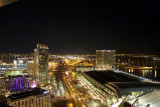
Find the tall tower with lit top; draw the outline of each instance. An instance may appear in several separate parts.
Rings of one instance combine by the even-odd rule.
[[[33,77],[34,77],[40,82],[46,82],[44,83],[48,82],[49,75],[48,68],[48,50],[49,50],[48,46],[41,44],[40,45],[38,42],[37,47],[34,51],[34,56],[35,68],[35,72],[33,73]]]
[[[96,69],[99,70],[112,70],[115,66],[115,60],[116,56],[115,58],[116,50],[96,50]]]

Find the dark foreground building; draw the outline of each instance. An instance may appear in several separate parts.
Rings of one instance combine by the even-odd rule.
[[[24,92],[13,94],[12,93],[9,97],[8,95],[7,101],[7,104],[13,107],[49,107],[51,106],[50,101],[50,92],[39,88],[37,88]]]

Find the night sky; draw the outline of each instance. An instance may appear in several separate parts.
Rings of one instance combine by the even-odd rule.
[[[129,0],[125,1],[121,0],[114,0],[110,1],[106,0],[102,1],[98,0],[94,0],[77,2],[71,2],[67,0],[64,2],[53,2],[53,0],[20,0],[20,1],[10,4],[0,8],[0,53],[3,52],[26,53],[32,52],[37,43],[47,44],[50,48],[50,52],[64,54],[87,53],[95,53],[95,49],[116,49],[118,53],[133,53],[152,54],[156,54],[160,55],[160,6],[160,2],[157,0]]]

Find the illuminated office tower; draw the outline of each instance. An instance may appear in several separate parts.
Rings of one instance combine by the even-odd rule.
[[[39,69],[38,71],[39,65],[39,60],[38,55],[39,57],[37,49],[34,49],[34,71],[32,76],[34,79],[38,79],[38,77]]]
[[[0,0],[0,7],[11,3],[14,2],[19,1],[17,0]]]
[[[29,76],[32,76],[33,78],[34,73],[33,75],[34,71],[34,60],[28,60],[27,63],[27,67],[26,71],[28,72]]]
[[[96,69],[99,70],[113,70],[111,69],[115,68],[115,64],[114,66],[115,62],[115,56],[116,50],[96,50]]]
[[[49,50],[48,46],[40,44],[37,44],[37,48],[34,50],[34,58],[35,66],[35,70],[34,74],[33,74],[36,79],[40,82],[46,83],[47,82],[48,82],[49,75],[48,70],[48,50]]]
[[[15,60],[13,61],[14,69],[22,69],[22,70],[27,68],[27,61],[23,59],[17,59],[19,60]]]

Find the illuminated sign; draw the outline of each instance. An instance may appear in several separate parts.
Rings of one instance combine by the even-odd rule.
[[[31,88],[35,88],[36,86],[36,81],[34,80],[31,84]]]

